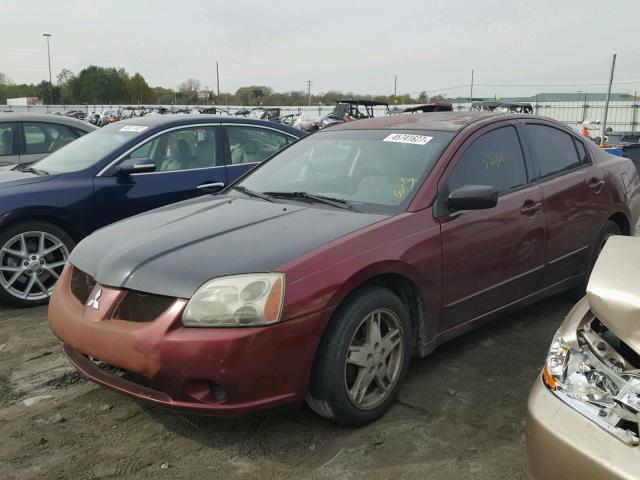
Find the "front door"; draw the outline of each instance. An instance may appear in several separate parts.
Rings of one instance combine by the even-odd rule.
[[[529,174],[518,133],[513,126],[492,126],[475,133],[461,149],[441,179],[439,189],[448,192],[465,185],[488,185],[496,187],[499,192],[498,205],[493,209],[449,213],[440,218],[443,266],[443,304],[441,331],[451,328],[486,315],[530,295],[540,288],[544,258],[546,228],[542,191],[537,185],[529,183]]]
[[[126,155],[121,161],[133,158],[147,158],[153,160],[156,165],[156,172],[132,174],[128,176],[98,176],[94,178],[95,201],[100,207],[100,211],[94,220],[96,224],[94,228],[158,207],[219,190],[227,184],[227,177],[223,152],[220,139],[220,126],[193,126],[170,130],[147,141]]]

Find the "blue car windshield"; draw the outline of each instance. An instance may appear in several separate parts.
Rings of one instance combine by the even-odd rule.
[[[127,142],[142,134],[147,127],[114,123],[83,136],[51,154],[33,165],[34,168],[50,173],[69,173],[83,170],[92,166],[116,149]]]

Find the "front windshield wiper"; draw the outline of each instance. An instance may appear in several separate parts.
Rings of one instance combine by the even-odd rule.
[[[321,203],[348,210],[352,210],[352,204],[346,200],[322,195],[311,194],[307,192],[262,192],[266,195],[273,197],[307,200],[314,202]]]
[[[15,162],[9,161],[0,161],[0,167],[12,165],[16,166]]]
[[[28,172],[36,174],[41,176],[44,175],[49,175],[49,172],[48,172],[31,167],[30,164],[22,163],[24,164],[19,164],[15,167],[12,169],[23,172]]]
[[[248,196],[265,200],[271,202],[275,202],[269,195],[251,190],[246,187],[238,185],[234,185],[230,189],[238,191]]]

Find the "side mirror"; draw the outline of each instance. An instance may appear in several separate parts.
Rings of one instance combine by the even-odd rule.
[[[126,160],[125,160],[117,166],[116,175],[119,176],[126,176],[137,173],[147,173],[156,171],[156,166],[154,161],[148,158],[131,158]]]
[[[498,191],[494,186],[480,185],[466,185],[453,190],[449,195],[447,201],[447,206],[450,211],[467,210],[479,210],[492,208],[497,205],[498,197]]]

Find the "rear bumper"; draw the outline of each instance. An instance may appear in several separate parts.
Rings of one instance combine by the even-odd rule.
[[[111,315],[124,291],[96,285],[102,289],[100,311],[82,305],[70,291],[68,278],[71,268],[66,268],[56,286],[49,305],[49,324],[54,334],[62,340],[64,352],[75,367],[92,381],[126,395],[159,405],[189,411],[225,415],[245,415],[303,401],[305,396],[312,363],[324,322],[322,312],[267,327],[255,328],[186,328],[181,325],[181,315],[187,301],[178,299],[154,321],[142,323],[112,319]],[[103,369],[92,358],[108,366]]]
[[[561,401],[543,385],[542,380],[538,377],[529,396],[527,424],[527,453],[530,479],[551,480],[555,479],[582,478],[592,480],[628,480],[637,479],[640,472],[640,448],[628,446]]]

